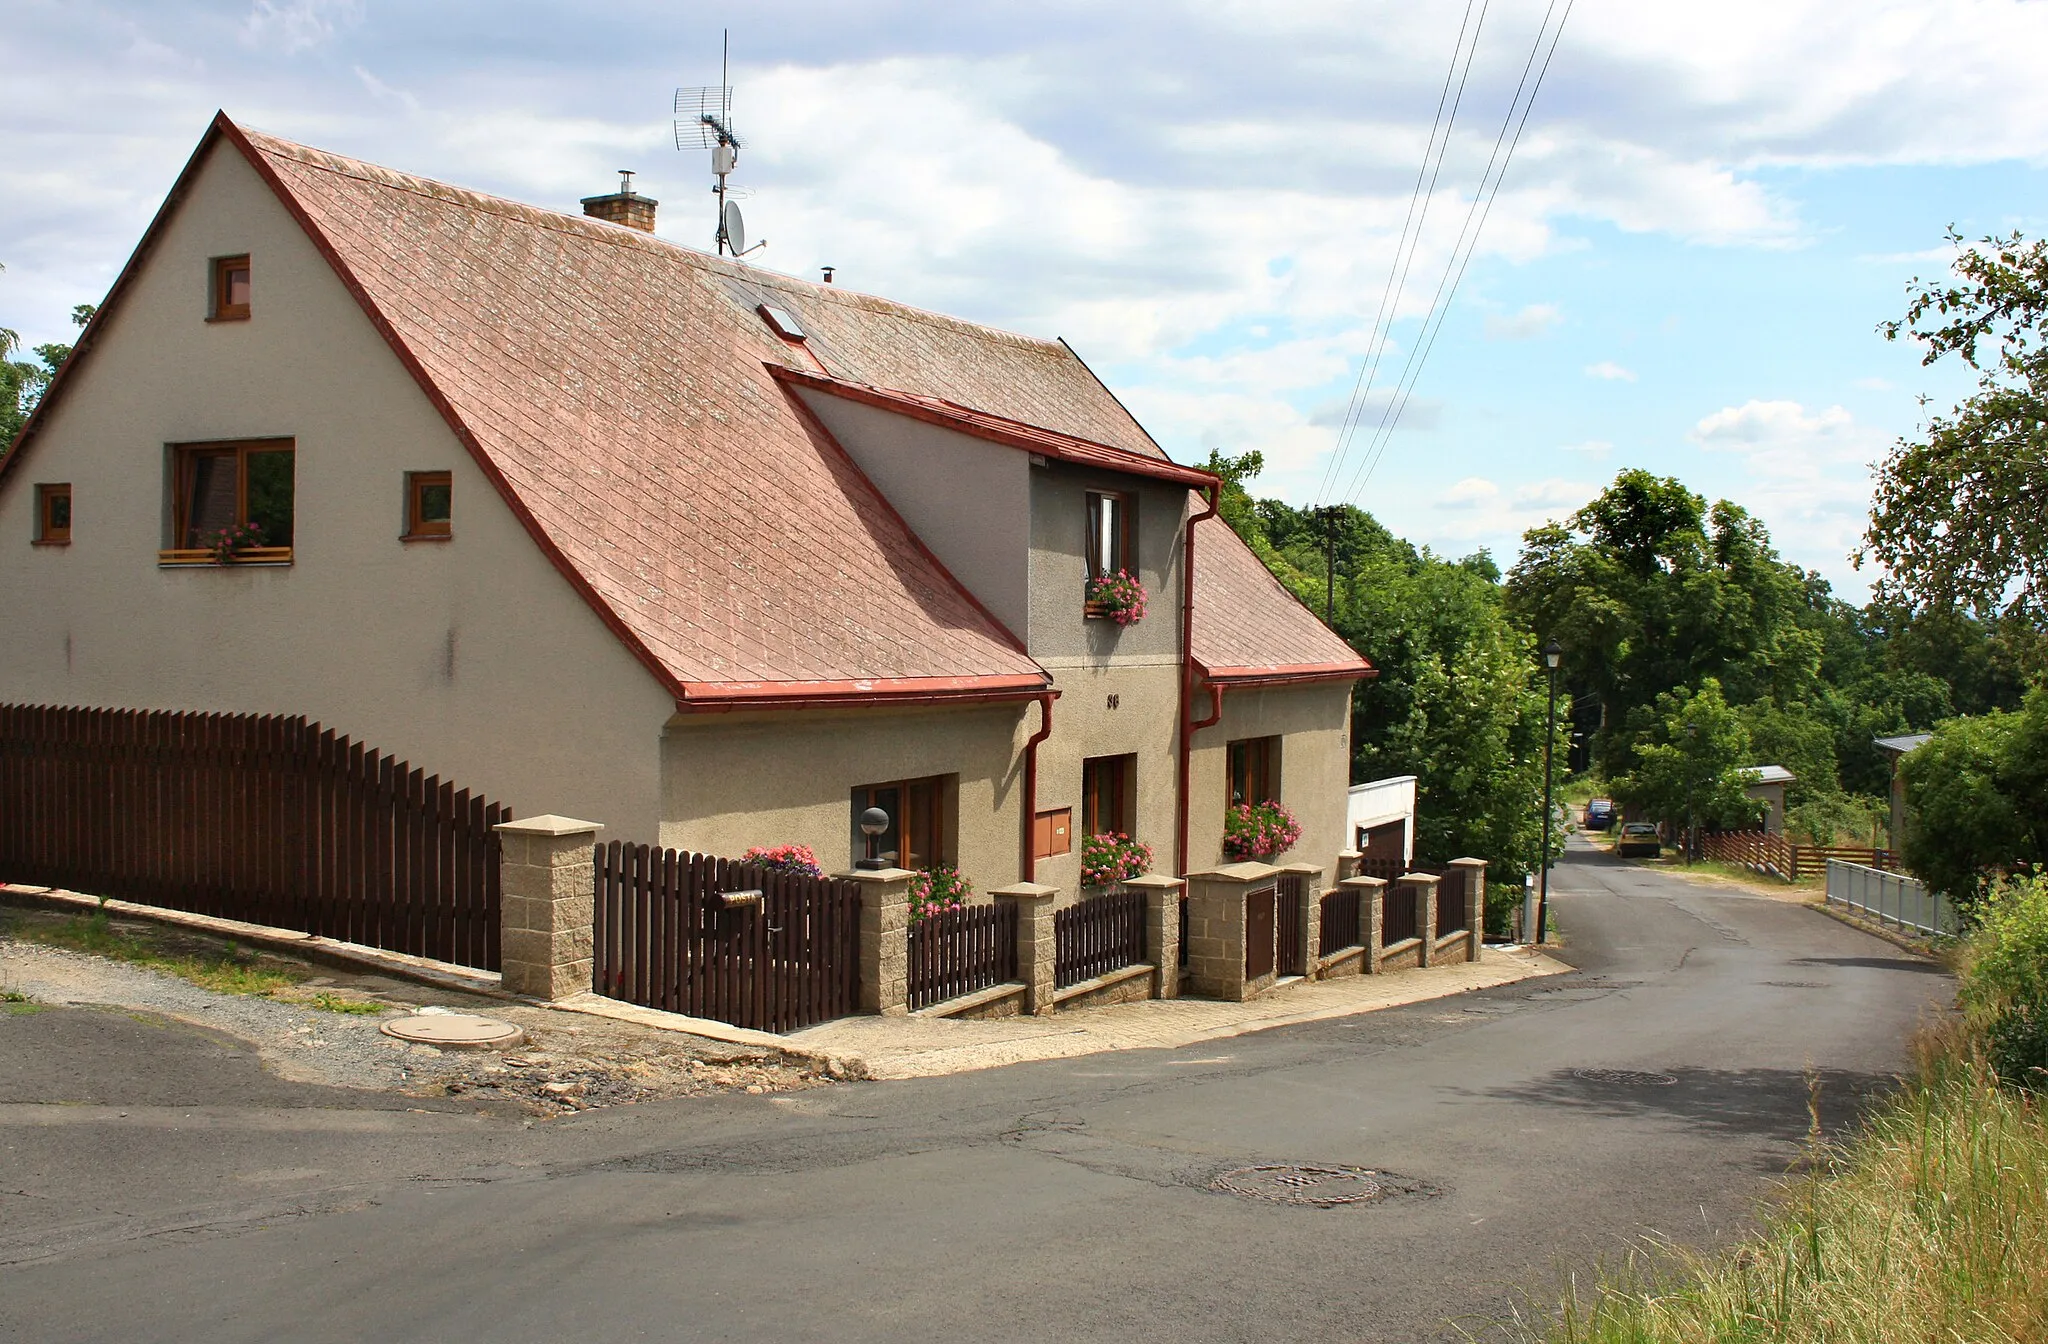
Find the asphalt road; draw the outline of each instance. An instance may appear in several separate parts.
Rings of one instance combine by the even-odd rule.
[[[1705,889],[1576,849],[1553,878],[1553,906],[1580,974],[1180,1050],[1095,1056],[915,1082],[846,1085],[792,1096],[676,1100],[540,1123],[279,1083],[232,1043],[180,1025],[81,1010],[0,1017],[0,1339],[41,1341],[564,1340],[1437,1340],[1552,1302],[1561,1279],[1654,1234],[1698,1244],[1738,1234],[1771,1181],[1797,1159],[1815,1089],[1824,1123],[1841,1125],[1903,1065],[1906,1033],[1951,995],[1948,979],[1884,943],[1793,904]],[[1281,1204],[1211,1190],[1219,1173],[1271,1162],[1360,1167],[1390,1174],[1388,1198],[1330,1209]],[[1577,1069],[1645,1070],[1677,1078],[1666,1086],[1582,1078]]]

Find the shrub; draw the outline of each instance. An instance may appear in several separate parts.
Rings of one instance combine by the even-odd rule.
[[[1223,845],[1226,856],[1233,860],[1266,860],[1288,849],[1300,839],[1301,828],[1294,816],[1281,803],[1268,801],[1259,803],[1238,803],[1227,809]]]
[[[1983,1034],[1990,1063],[2004,1081],[2029,1090],[2048,1091],[2048,875],[2036,872],[2004,881],[1993,888],[1979,908],[1977,926],[1966,944],[1959,998],[1973,1025]]]
[[[1081,882],[1084,887],[1108,885],[1142,875],[1150,869],[1153,859],[1152,847],[1120,833],[1088,836],[1084,841],[1081,864]]]
[[[777,871],[803,877],[823,877],[824,873],[813,851],[807,846],[790,844],[770,847],[757,846],[747,850],[740,859],[744,863],[755,864]]]
[[[931,914],[960,909],[973,894],[973,885],[950,865],[917,871],[909,881],[910,922],[914,924]]]
[[[1135,624],[1144,617],[1149,594],[1138,578],[1121,568],[1114,574],[1091,582],[1088,591],[1088,600],[1096,604],[1121,627]]]

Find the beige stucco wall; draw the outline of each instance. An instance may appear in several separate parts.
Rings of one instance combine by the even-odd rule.
[[[1170,873],[1174,865],[1177,777],[1177,663],[1103,662],[1092,665],[1062,661],[1051,668],[1062,697],[1056,702],[1053,735],[1039,747],[1038,810],[1072,808],[1074,832],[1071,853],[1038,861],[1036,881],[1060,888],[1066,898],[1078,892],[1084,821],[1081,798],[1083,762],[1088,757],[1136,754],[1133,837],[1152,846],[1155,872]]]
[[[1178,658],[1180,646],[1181,578],[1188,490],[1144,478],[1083,468],[1055,461],[1031,473],[1031,615],[1026,639],[1032,656],[1050,669],[1077,659],[1090,663],[1143,662]],[[1090,490],[1129,493],[1137,499],[1136,544],[1139,578],[1148,591],[1147,616],[1137,624],[1121,628],[1113,620],[1084,618],[1086,575],[1086,495]]]
[[[1320,865],[1333,874],[1336,854],[1345,847],[1348,798],[1350,682],[1330,682],[1225,692],[1220,722],[1197,733],[1190,763],[1190,868],[1196,872],[1223,862],[1221,839],[1228,786],[1228,742],[1239,739],[1281,734],[1281,800],[1302,826],[1302,838],[1294,848],[1270,861],[1275,863],[1306,862]],[[1197,698],[1197,717],[1206,715],[1207,693]]]
[[[854,861],[851,797],[856,786],[957,773],[957,801],[949,826],[959,867],[981,893],[1018,880],[1022,842],[1022,746],[1039,718],[1035,703],[914,710],[817,710],[675,715],[662,738],[663,816],[659,842],[671,848],[736,857],[754,845],[810,845],[828,871],[843,871]]]
[[[602,821],[622,838],[651,839],[657,821],[659,740],[673,703],[537,549],[312,245],[239,154],[219,145],[37,439],[0,496],[0,699],[95,706],[302,714],[527,813],[556,812]],[[296,439],[295,559],[289,567],[158,568],[157,551],[165,540],[167,443],[285,435]],[[402,545],[404,472],[453,472],[454,539]],[[252,254],[252,319],[206,323],[209,257],[246,252]],[[63,549],[30,547],[34,484],[62,481],[74,485],[74,544]]]

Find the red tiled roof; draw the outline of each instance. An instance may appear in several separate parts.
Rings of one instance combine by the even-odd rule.
[[[1216,483],[1213,473],[1178,465],[1164,459],[1059,433],[940,399],[889,389],[865,386],[800,370],[777,368],[771,371],[781,380],[861,402],[957,430],[962,433],[1067,462],[1118,471],[1199,487]]]
[[[1195,616],[1192,634],[1192,656],[1207,679],[1228,685],[1330,679],[1354,679],[1376,675],[1373,666],[1301,604],[1219,516],[1195,524]]]
[[[891,343],[923,332],[922,386],[992,399],[1042,381],[1054,390],[1006,397],[1013,406],[1100,432],[1143,436],[1065,347],[1015,338],[822,287],[778,281],[624,228],[467,192],[225,125],[250,151],[429,388],[567,574],[684,698],[956,695],[1041,688],[1049,679],[1009,633],[949,576],[817,422],[764,366],[802,358],[753,311],[761,289],[805,292],[791,300],[828,364],[871,377],[904,372]]]

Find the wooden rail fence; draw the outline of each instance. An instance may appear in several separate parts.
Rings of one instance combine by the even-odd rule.
[[[492,828],[511,811],[300,717],[0,705],[0,878],[277,927],[484,969],[499,968],[499,841]]]
[[[1381,946],[1385,948],[1419,936],[1419,892],[1412,886],[1390,882],[1383,892]]]
[[[793,875],[758,865],[643,845],[612,842],[597,847],[593,982],[598,993],[628,1002],[764,1031],[788,1032],[853,1013],[858,999],[860,887],[851,881]]]
[[[908,993],[910,1010],[915,1011],[1009,982],[1017,979],[1016,917],[1013,910],[1003,905],[987,905],[932,912],[911,925],[908,931]]]
[[[1083,900],[1055,913],[1055,984],[1061,989],[1145,961],[1145,897],[1143,891],[1119,891]]]
[[[1796,882],[1810,875],[1825,875],[1830,858],[1891,872],[1899,869],[1896,854],[1887,850],[1862,847],[1825,847],[1792,843],[1784,834],[1759,831],[1705,832],[1700,835],[1700,852],[1703,857],[1735,864]]]
[[[1307,973],[1307,957],[1306,934],[1303,925],[1303,890],[1305,879],[1302,874],[1282,873],[1277,882],[1277,943],[1276,947],[1277,973],[1282,976],[1301,976]]]
[[[1437,896],[1435,937],[1442,938],[1463,931],[1467,928],[1466,910],[1468,869],[1447,867],[1441,876]]]

